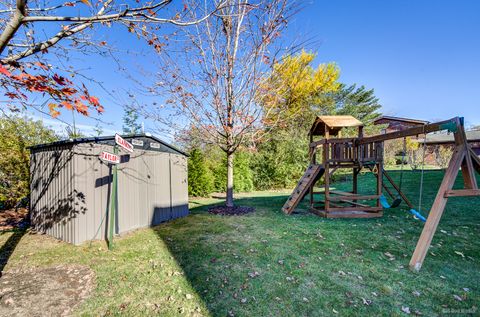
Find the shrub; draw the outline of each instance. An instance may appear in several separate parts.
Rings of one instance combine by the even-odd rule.
[[[289,138],[287,135],[284,139],[280,134],[278,139],[259,144],[258,151],[253,157],[251,161],[251,168],[254,174],[254,185],[257,190],[262,190],[288,188],[294,187],[304,172],[309,163],[307,149],[308,147],[306,138]]]
[[[208,169],[203,152],[199,148],[195,148],[190,152],[190,156],[188,160],[188,192],[190,196],[206,197],[214,190],[213,177],[210,169]]]
[[[234,192],[246,192],[254,190],[253,179],[253,174],[250,168],[250,153],[242,151],[237,151],[234,156]],[[210,158],[210,164],[214,177],[214,190],[220,192],[225,192],[226,190],[227,171],[226,166],[226,157],[213,154]]]
[[[14,116],[10,117],[4,116],[0,118],[0,208],[10,208],[16,205],[22,198],[29,196],[30,168],[30,157],[28,147],[33,145],[50,142],[58,140],[58,137],[53,130],[43,125],[42,121],[36,121],[26,117]]]

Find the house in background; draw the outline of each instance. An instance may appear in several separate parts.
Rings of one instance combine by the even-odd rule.
[[[454,143],[454,137],[452,133],[438,132],[440,133],[433,133],[426,136],[421,134],[413,138],[423,145],[424,141],[426,145],[425,163],[431,165],[438,165],[440,160],[441,153],[440,148],[449,148],[453,149]],[[410,128],[424,125],[429,123],[428,121],[415,119],[390,116],[382,116],[374,121],[374,125],[387,125],[382,131],[382,133],[388,133],[400,131]],[[466,131],[467,140],[477,155],[480,155],[480,130]]]
[[[418,141],[422,143],[425,142],[428,148],[432,148],[438,146],[452,147],[453,148],[455,144],[454,137],[453,133],[444,134],[436,133],[438,134],[433,134],[427,135],[426,139],[419,139]],[[471,130],[465,132],[468,142],[475,153],[480,157],[480,130]]]

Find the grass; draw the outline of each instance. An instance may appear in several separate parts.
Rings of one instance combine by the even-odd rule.
[[[404,207],[386,211],[382,219],[324,219],[305,212],[286,217],[279,211],[288,196],[287,192],[257,192],[238,195],[237,204],[256,207],[256,212],[248,215],[229,217],[212,215],[206,212],[207,206],[221,202],[216,199],[197,199],[191,202],[191,215],[153,228],[139,230],[117,239],[115,251],[108,252],[104,243],[95,242],[76,247],[41,235],[25,234],[8,260],[6,269],[22,266],[43,266],[64,263],[77,263],[90,266],[97,274],[97,287],[91,297],[76,310],[78,315],[130,315],[299,316],[376,316],[403,316],[407,307],[412,315],[417,312],[427,316],[442,315],[463,310],[476,310],[480,299],[480,243],[478,239],[480,198],[451,198],[421,272],[416,274],[408,270],[408,263],[422,228],[422,223],[412,218]],[[442,178],[442,171],[426,171],[425,177],[423,206],[430,207]],[[403,186],[408,196],[417,204],[420,172],[406,172]],[[362,190],[372,189],[374,179],[366,175],[361,178]],[[4,244],[12,233],[0,234],[0,245]],[[347,183],[337,183],[338,188],[346,187]],[[391,172],[397,178],[399,173]]]

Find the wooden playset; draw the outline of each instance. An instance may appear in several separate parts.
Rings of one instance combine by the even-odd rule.
[[[303,198],[308,194],[310,211],[321,216],[329,218],[361,218],[382,217],[383,209],[396,207],[403,201],[409,208],[411,213],[418,218],[425,221],[425,225],[410,262],[410,267],[415,270],[420,269],[449,197],[460,196],[480,196],[475,176],[475,170],[480,174],[480,159],[470,147],[466,139],[463,118],[457,117],[444,121],[373,136],[363,136],[363,123],[351,116],[318,116],[309,132],[310,144],[309,153],[310,165],[282,209],[287,214],[291,214]],[[446,130],[454,134],[455,144],[455,149],[433,204],[426,220],[414,207],[402,191],[400,185],[396,184],[391,176],[383,167],[384,141],[421,135]],[[331,180],[333,173],[340,169],[352,169],[352,191],[340,191],[331,187]],[[376,186],[374,193],[359,193],[358,175],[363,168],[375,174]],[[461,168],[464,184],[464,189],[452,189],[458,173]],[[341,132],[343,128],[357,129],[357,137],[341,138]],[[396,200],[389,205],[383,193],[384,188],[387,194]],[[314,186],[323,178],[322,186]],[[388,187],[383,181],[383,177],[390,185]],[[322,156],[319,163],[317,155]]]

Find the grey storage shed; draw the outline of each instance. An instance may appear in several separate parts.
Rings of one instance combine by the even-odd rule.
[[[112,152],[115,141],[115,136],[107,137],[83,138],[34,146],[30,148],[31,154],[30,172],[31,176],[31,194],[30,198],[31,216],[31,223],[34,229],[70,243],[76,244],[95,239],[105,239],[107,234],[108,214],[112,181],[112,171],[110,166],[98,158],[102,151]],[[123,233],[138,228],[156,225],[188,214],[187,155],[180,150],[149,134],[123,137],[135,146],[133,153],[119,151],[121,162],[118,166],[118,209],[116,219],[116,233]]]

